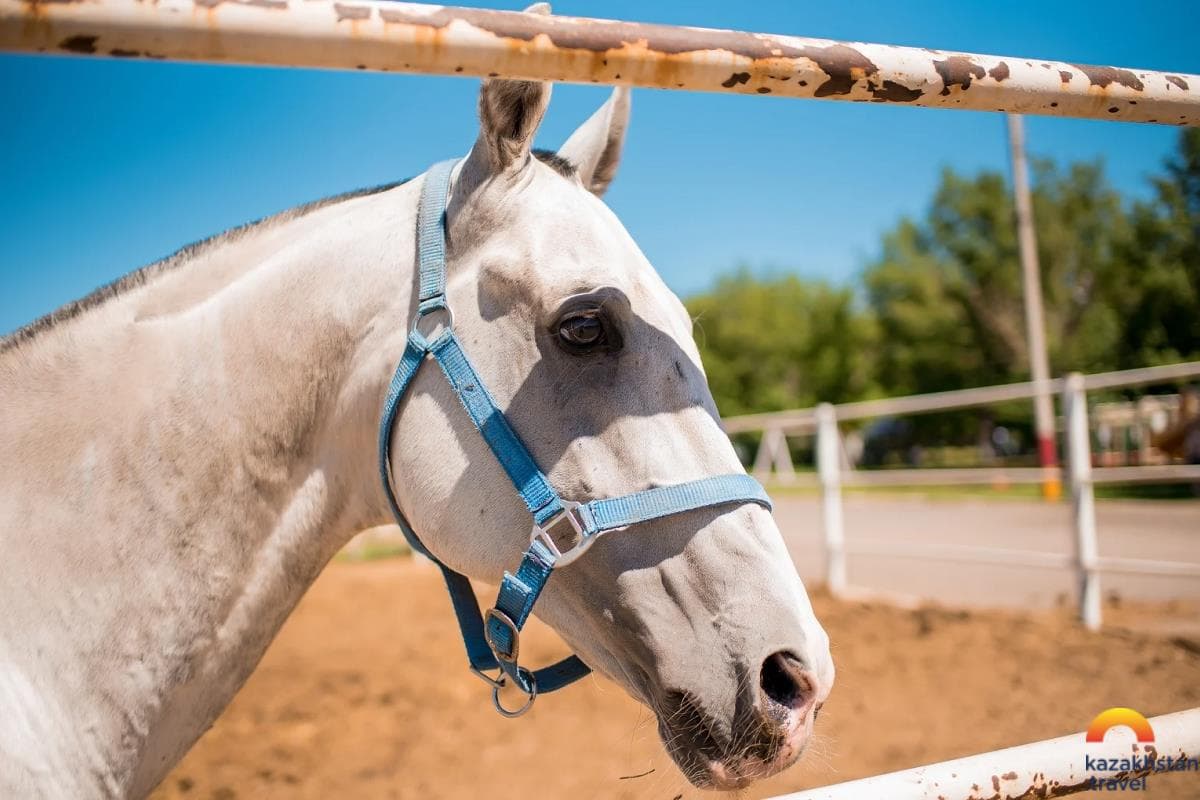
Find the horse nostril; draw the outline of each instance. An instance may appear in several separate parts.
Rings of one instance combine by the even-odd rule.
[[[797,709],[804,704],[807,699],[805,695],[810,689],[807,679],[803,676],[801,662],[789,652],[781,651],[768,656],[763,663],[760,675],[760,687],[769,704],[775,704],[789,710]]]

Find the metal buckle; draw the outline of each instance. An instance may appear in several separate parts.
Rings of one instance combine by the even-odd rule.
[[[598,537],[594,534],[589,535],[587,531],[591,524],[590,513],[584,504],[574,501],[562,501],[562,510],[543,525],[534,524],[529,543],[540,540],[555,557],[555,568],[569,565],[583,554],[594,542]],[[561,528],[563,523],[567,523],[573,536],[571,546],[565,548],[555,541],[552,531],[556,528]]]
[[[519,630],[514,622],[503,612],[493,607],[485,613],[484,624],[484,633],[485,639],[497,660],[514,665],[518,660],[520,647]],[[501,653],[495,641],[493,640],[489,623],[493,618],[509,630],[512,636],[512,644],[511,653],[507,655]]]
[[[448,305],[444,305],[423,311],[419,310],[416,317],[413,322],[412,329],[412,333],[420,333],[422,337],[429,341],[433,341],[435,337],[431,335],[440,329],[436,326],[432,328],[429,335],[420,329],[421,324],[423,320],[435,317],[439,311],[443,313],[445,318],[440,323],[440,327],[442,331],[448,331],[453,330],[454,324],[454,317],[452,309]]]

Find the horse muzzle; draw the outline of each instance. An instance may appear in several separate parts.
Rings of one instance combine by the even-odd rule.
[[[736,790],[786,769],[798,759],[811,736],[822,696],[815,677],[793,653],[781,651],[772,654],[762,661],[757,682],[747,681],[732,719],[722,720],[719,715],[706,710],[697,694],[684,691],[667,691],[657,703],[660,735],[670,754],[687,778],[700,789]]]

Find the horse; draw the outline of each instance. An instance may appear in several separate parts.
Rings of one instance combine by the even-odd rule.
[[[131,798],[148,794],[224,709],[323,566],[356,532],[391,521],[390,500],[427,552],[451,574],[500,584],[531,546],[529,511],[464,407],[463,392],[483,390],[558,495],[587,503],[729,475],[747,477],[720,422],[692,335],[692,321],[601,197],[615,175],[629,118],[629,92],[621,87],[553,153],[532,148],[551,93],[547,83],[492,78],[480,86],[478,135],[465,158],[447,170],[439,219],[446,314],[429,323],[418,278],[420,201],[431,176],[319,201],[216,236],[133,273],[0,340],[0,553],[0,797]],[[687,778],[700,788],[737,789],[792,765],[804,748],[835,677],[828,642],[768,509],[758,496],[685,506],[636,525],[614,525],[571,564],[550,565],[536,612],[592,668],[653,710],[664,747]],[[383,436],[385,483],[379,483],[376,437],[395,368],[413,342],[451,325],[481,385],[454,386],[429,367],[414,373]],[[495,627],[516,634],[492,609],[485,637],[503,667],[516,653],[497,648]]]

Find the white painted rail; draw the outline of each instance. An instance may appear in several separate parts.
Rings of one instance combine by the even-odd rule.
[[[1101,626],[1100,580],[1103,571],[1171,577],[1200,577],[1200,564],[1145,559],[1105,557],[1098,553],[1094,492],[1097,484],[1128,483],[1200,482],[1200,465],[1172,464],[1118,467],[1092,467],[1087,391],[1175,382],[1200,377],[1200,361],[1089,375],[1074,374],[1048,382],[1052,390],[1061,392],[1067,460],[1066,469],[982,467],[978,468],[843,470],[839,422],[883,416],[926,413],[989,405],[1034,397],[1036,386],[1031,382],[832,405],[823,403],[815,408],[732,417],[724,421],[728,433],[763,432],[763,443],[754,464],[755,473],[765,482],[775,474],[791,485],[819,487],[822,499],[822,518],[827,584],[835,594],[847,588],[847,555],[863,555],[1044,568],[1070,568],[1076,572],[1081,621],[1092,630]],[[955,545],[925,545],[886,539],[846,539],[840,498],[845,487],[1041,484],[1048,476],[1065,475],[1071,493],[1074,554],[1064,555],[1035,551]],[[786,436],[816,434],[817,475],[797,473],[793,469]]]
[[[976,407],[1032,398],[1035,393],[1035,384],[1031,382],[1016,383],[838,404],[834,406],[838,420],[843,422],[884,416],[916,414]],[[1200,377],[1200,362],[1183,362],[1176,364],[1084,375],[1084,388],[1089,391],[1164,383]],[[731,433],[777,429],[789,433],[806,433],[815,429],[815,408],[734,416],[723,420],[726,430]],[[1050,391],[1061,392],[1065,385],[1065,378],[1049,380]]]
[[[1155,742],[1138,746],[1127,728],[1111,730],[1102,743],[1086,743],[1084,732],[1024,745],[777,797],[773,800],[976,800],[991,799],[1016,800],[1062,796],[1090,790],[1094,780],[1156,781],[1164,772],[1157,772],[1145,764],[1161,767],[1184,764],[1187,780],[1194,781],[1195,797],[1200,795],[1200,708],[1150,718]],[[1143,766],[1123,771],[1096,770],[1097,759],[1119,759],[1134,756],[1144,759]],[[1124,791],[1114,791],[1113,795],[1126,795]]]
[[[1200,76],[1012,57],[712,29],[365,0],[0,0],[0,50],[125,58],[503,77],[878,103],[967,110],[981,110],[1200,126]]]

